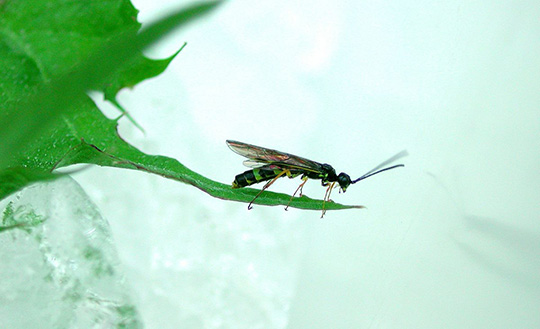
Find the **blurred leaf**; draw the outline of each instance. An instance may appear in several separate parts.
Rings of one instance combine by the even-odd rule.
[[[3,197],[8,195],[14,192],[27,185],[36,181],[41,181],[52,180],[62,175],[54,174],[49,171],[37,168],[14,167],[2,170],[0,170],[0,196]]]
[[[119,90],[126,87],[132,87],[149,77],[153,77],[159,75],[167,68],[170,63],[186,45],[185,43],[176,53],[169,57],[161,60],[154,60],[143,57],[137,57],[137,63],[132,63],[128,66],[122,66],[122,68],[113,73],[104,89],[104,98],[109,101],[115,101],[115,98]]]
[[[12,3],[21,3],[25,1],[13,1],[8,3],[4,2],[0,9],[0,37],[7,35],[11,36],[0,41],[0,45],[4,43],[5,53],[15,53],[9,59],[7,71],[19,72],[17,65],[22,66],[27,65],[27,71],[35,74],[30,77],[22,76],[23,80],[13,80],[7,75],[0,83],[1,108],[0,126],[4,127],[0,132],[0,167],[15,165],[21,153],[27,153],[26,146],[41,135],[47,135],[46,130],[57,124],[62,114],[71,115],[78,110],[85,97],[85,91],[92,89],[99,90],[106,85],[111,85],[110,77],[114,77],[114,72],[131,63],[141,55],[140,50],[162,37],[174,28],[185,24],[211,10],[218,3],[206,3],[192,6],[186,9],[178,11],[154,24],[139,34],[135,33],[139,26],[126,25],[120,32],[112,31],[113,36],[100,43],[96,50],[89,54],[71,48],[81,46],[77,43],[66,45],[71,51],[84,57],[74,67],[68,59],[68,69],[54,70],[60,74],[50,77],[46,74],[50,71],[42,67],[51,61],[40,61],[39,58],[51,58],[58,49],[41,47],[40,52],[48,51],[49,55],[34,56],[34,50],[26,54],[25,50],[32,47],[21,43],[26,39],[18,37],[18,33],[25,34],[24,24],[12,30],[11,16],[20,17],[20,13],[10,7]],[[33,7],[27,8],[23,6],[27,13],[35,16],[40,27],[40,16]],[[49,3],[71,3],[72,1],[64,1],[57,0]],[[126,3],[121,0],[111,1],[106,3]],[[133,82],[133,77],[123,80]],[[60,34],[71,34],[68,30]],[[135,17],[131,17],[126,21],[135,20]],[[149,76],[157,70],[151,70]],[[95,17],[99,22],[99,14]],[[79,23],[73,25],[79,28]],[[50,39],[56,39],[55,34]],[[44,45],[49,40],[43,40]],[[11,45],[17,42],[17,47]],[[136,74],[140,79],[142,74]],[[50,9],[46,14],[51,14]],[[16,68],[11,70],[11,66]]]
[[[111,102],[113,104],[134,124],[143,132],[145,131],[118,102],[116,98],[118,92],[123,88],[128,87],[132,87],[149,77],[153,77],[161,74],[178,54],[185,47],[186,43],[184,45],[174,54],[166,59],[156,60],[149,59],[141,56],[136,58],[137,59],[127,66],[125,65],[120,69],[114,72],[112,76],[108,78],[108,82],[104,87],[104,99]]]

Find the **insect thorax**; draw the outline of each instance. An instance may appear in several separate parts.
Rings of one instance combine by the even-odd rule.
[[[327,164],[322,164],[322,167],[320,172],[312,172],[306,173],[306,177],[313,179],[321,179],[322,183],[333,182],[337,180],[337,176],[335,170],[331,165]]]

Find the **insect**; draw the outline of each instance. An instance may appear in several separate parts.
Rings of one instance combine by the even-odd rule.
[[[345,192],[350,185],[384,171],[405,166],[400,164],[380,169],[383,167],[407,154],[407,151],[403,151],[379,165],[362,176],[352,181],[348,174],[342,172],[338,175],[333,167],[327,163],[322,164],[305,158],[279,151],[236,141],[228,140],[226,142],[229,148],[236,153],[247,158],[243,163],[245,166],[255,168],[236,175],[231,188],[241,188],[265,181],[268,181],[248,205],[248,209],[252,209],[252,205],[255,200],[280,177],[285,177],[294,178],[301,175],[302,182],[298,187],[291,197],[285,209],[286,211],[294,196],[299,192],[302,197],[302,189],[308,179],[320,179],[322,186],[327,187],[323,202],[323,208],[321,218],[325,215],[325,202],[331,202],[330,197],[331,192],[337,183],[341,191]]]

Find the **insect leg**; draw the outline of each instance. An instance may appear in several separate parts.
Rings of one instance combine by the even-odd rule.
[[[325,205],[326,201],[330,201],[330,195],[333,188],[336,182],[332,182],[328,187],[325,194],[323,201],[323,207],[321,217],[322,219],[324,216],[326,211],[325,209]]]
[[[258,193],[251,201],[248,206],[248,210],[251,210],[253,202],[260,196],[263,191],[269,187],[279,178],[283,175],[286,174],[287,176],[291,175],[290,171],[287,169],[285,169],[281,172],[274,178],[265,184],[261,190]]]
[[[291,197],[285,209],[286,210],[288,209],[289,205],[296,194],[300,189],[300,198],[302,195],[302,189],[305,183],[307,182],[308,178],[307,176],[303,176],[302,179],[303,182],[301,183]]]
[[[334,187],[336,183],[337,182],[333,182],[329,188],[328,195],[327,194],[327,199],[325,199],[329,202],[333,202],[332,201],[330,198],[331,193],[334,188]]]

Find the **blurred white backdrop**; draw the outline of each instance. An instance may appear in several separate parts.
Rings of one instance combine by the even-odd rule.
[[[388,2],[301,0],[258,2],[236,0],[225,3],[207,19],[188,26],[147,52],[153,59],[171,55],[185,40],[189,43],[164,74],[120,94],[120,101],[146,130],[144,135],[125,120],[120,125],[121,136],[147,153],[170,156],[211,179],[227,183],[243,170],[241,159],[226,147],[225,139],[234,139],[296,154],[332,165],[356,177],[400,150],[407,149],[411,155],[403,161],[407,167],[371,178],[332,198],[339,203],[367,205],[368,209],[331,212],[321,221],[317,212],[257,206],[248,212],[245,204],[216,200],[190,186],[138,172],[100,168],[88,169],[74,176],[108,219],[146,328],[528,328],[540,326],[540,97],[538,91],[540,84],[540,4],[536,1],[498,1],[489,3],[412,1]],[[135,0],[143,25],[188,2]],[[310,182],[303,191],[312,198],[325,195],[319,182]],[[299,181],[280,180],[272,189],[292,193]],[[109,104],[99,104],[106,114],[115,115]]]

